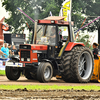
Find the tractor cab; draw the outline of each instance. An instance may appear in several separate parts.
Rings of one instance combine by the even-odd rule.
[[[36,44],[37,46],[40,45],[44,45],[45,48],[47,45],[47,51],[48,51],[47,53],[48,57],[46,58],[52,58],[50,57],[56,58],[58,55],[61,49],[66,43],[66,41],[69,42],[67,41],[73,42],[74,40],[74,35],[71,33],[73,33],[72,30],[72,26],[71,24],[73,23],[69,22],[65,22],[64,19],[63,21],[64,17],[57,17],[53,16],[42,20],[37,20],[39,21],[35,22],[35,26],[34,37],[33,44]]]

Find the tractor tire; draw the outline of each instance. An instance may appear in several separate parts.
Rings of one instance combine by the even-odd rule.
[[[28,79],[35,80],[37,80],[37,69],[30,69],[26,68],[23,72],[24,76]]]
[[[64,72],[62,72],[62,79],[66,82],[85,83],[89,82],[93,73],[94,63],[93,55],[90,49],[86,47],[81,46],[77,47],[79,46],[75,47],[71,50],[73,51],[67,52],[65,52],[63,56],[61,61],[63,66]]]
[[[46,62],[41,62],[39,66],[38,65],[37,74],[37,78],[39,82],[45,83],[50,81],[53,75],[53,69],[50,63]]]
[[[21,72],[18,67],[14,67],[6,66],[5,70],[6,76],[9,80],[15,80],[19,79]],[[16,62],[13,60],[9,60],[9,62]]]
[[[33,79],[33,78],[29,71],[25,69],[24,72],[24,76],[28,79]]]

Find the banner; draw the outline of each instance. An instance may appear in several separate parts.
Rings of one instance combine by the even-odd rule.
[[[59,15],[60,16],[66,17],[63,19],[66,21],[71,21],[71,12],[72,4],[72,0],[65,0],[62,4],[62,5],[61,9]]]
[[[4,67],[3,62],[9,61],[10,59],[11,58],[4,59],[0,58],[0,70],[5,70],[5,65]]]

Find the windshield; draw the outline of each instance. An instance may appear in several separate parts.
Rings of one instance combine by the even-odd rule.
[[[56,26],[46,25],[37,25],[36,38],[36,44],[40,44],[51,45],[55,45],[56,41]]]
[[[36,33],[36,42],[34,43],[38,44],[51,45],[56,45],[56,38],[58,42],[61,41],[65,40],[65,41],[69,40],[69,35],[68,26],[62,26],[48,25],[37,25],[37,26],[36,30],[37,28]]]

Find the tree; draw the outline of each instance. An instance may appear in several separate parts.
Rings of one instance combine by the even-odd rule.
[[[17,7],[21,8],[22,10],[34,20],[36,19],[40,19],[44,18],[48,16],[50,11],[52,11],[53,15],[58,15],[59,13],[59,11],[60,7],[58,3],[60,3],[64,0],[47,0],[49,1],[45,0],[39,0],[41,1],[35,0],[22,0],[24,1],[16,0],[1,0],[2,2],[2,6],[5,6],[6,11],[9,11],[10,15],[10,18],[6,19],[6,21],[8,24],[13,26],[14,33],[15,32],[21,32],[22,30],[22,28],[28,27],[26,25],[26,21],[30,26],[30,24],[34,24],[33,22],[26,17],[20,12],[18,11]],[[23,26],[24,24],[24,27]]]
[[[77,42],[83,42],[85,46],[91,49],[92,50],[93,49],[91,45],[89,35],[87,34],[88,35],[80,34],[79,32],[79,35],[76,39]],[[93,38],[92,35],[91,37]]]
[[[2,6],[5,6],[6,11],[9,11],[10,13],[10,18],[6,19],[6,22],[10,25],[12,25],[14,29],[12,30],[17,33],[21,33],[23,28],[27,27],[28,28],[26,24],[26,21],[30,26],[30,24],[32,25],[34,24],[31,20],[26,17],[20,12],[18,11],[17,7],[21,8],[22,10],[34,20],[37,19],[42,19],[48,16],[50,11],[52,12],[52,14],[56,16],[59,15],[59,12],[62,5],[60,4],[62,4],[64,0],[39,0],[41,1],[35,0],[21,0],[23,1],[15,0],[1,0],[2,2]],[[99,16],[99,7],[100,1],[98,0],[72,0],[72,21],[74,21],[74,25],[76,28],[76,30],[80,28],[82,23],[85,18],[86,17],[82,16],[84,14],[86,16]],[[88,29],[90,31],[94,31],[96,29],[100,30],[99,28],[100,24],[99,26],[99,21],[97,21],[95,22],[84,29]],[[87,24],[90,21],[94,19],[95,18],[88,17],[86,21]]]

